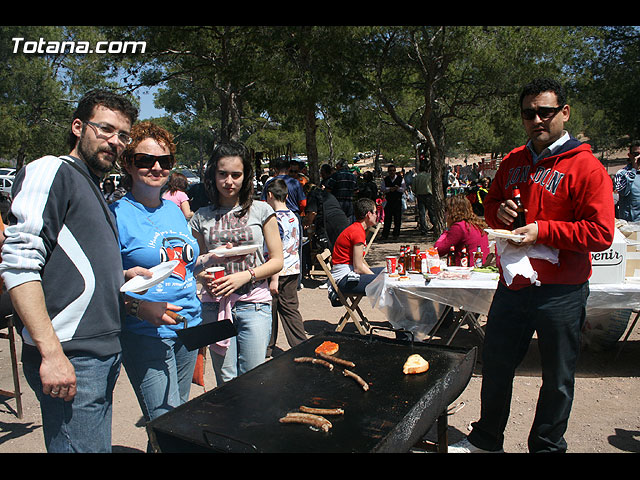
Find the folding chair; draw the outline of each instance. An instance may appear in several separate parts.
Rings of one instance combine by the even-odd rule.
[[[13,315],[11,314],[6,316],[0,317],[0,329],[7,328],[7,333],[0,333],[0,339],[9,339],[9,346],[14,386],[14,391],[9,391],[0,389],[0,395],[16,399],[16,410],[18,418],[23,418],[23,413],[20,384],[19,380],[18,363],[16,348],[15,333]]]
[[[374,231],[374,232],[368,242],[365,246],[364,251],[364,253],[365,257],[368,252],[378,233],[382,226],[382,223],[378,222]]]
[[[340,302],[344,307],[346,311],[339,321],[336,331],[341,332],[349,320],[353,321],[360,334],[366,334],[370,328],[369,323],[358,305],[360,301],[365,295],[346,294],[341,291],[331,273],[331,253],[327,248],[323,252],[317,255],[318,262],[325,273]]]
[[[620,354],[622,350],[624,345],[627,341],[632,332],[633,331],[640,316],[640,309],[633,309],[632,314],[632,315],[635,314],[634,320],[632,321],[631,325],[626,334],[623,340],[620,344],[618,348],[618,350],[614,358],[614,360],[616,360]]]

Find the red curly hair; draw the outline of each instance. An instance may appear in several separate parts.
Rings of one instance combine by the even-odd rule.
[[[148,138],[152,138],[159,144],[166,147],[173,156],[175,154],[176,148],[173,135],[165,129],[148,121],[135,124],[132,128],[130,134],[132,141],[125,149],[118,162],[122,176],[120,184],[129,192],[131,188],[131,177],[126,168],[127,164],[132,163],[135,150],[140,143]]]
[[[136,124],[132,127],[130,135],[132,139],[132,141],[126,148],[121,158],[121,166],[125,166],[128,161],[130,161],[137,146],[143,141],[148,138],[152,138],[161,145],[165,146],[171,154],[175,154],[176,148],[174,141],[174,136],[164,128],[148,121],[144,121]]]

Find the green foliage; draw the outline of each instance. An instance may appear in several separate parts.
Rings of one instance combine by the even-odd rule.
[[[159,86],[155,104],[168,112],[166,118],[154,120],[166,125],[177,136],[179,161],[197,166],[206,161],[215,143],[227,138],[241,139],[257,152],[291,152],[303,154],[316,148],[318,163],[341,157],[352,158],[356,151],[377,150],[387,159],[411,159],[418,142],[430,144],[430,157],[463,153],[502,154],[525,141],[518,113],[517,98],[520,86],[535,76],[551,75],[568,83],[573,112],[569,126],[574,134],[583,133],[595,144],[607,148],[619,144],[621,138],[640,137],[638,90],[640,86],[638,28],[632,27],[473,26],[224,26],[56,26],[4,27],[0,30],[0,92],[0,157],[27,161],[45,154],[64,153],[70,115],[79,96],[90,88],[107,84],[135,98],[141,88]],[[146,41],[146,52],[105,55],[56,52],[33,54],[14,51],[14,38],[95,42],[102,40]],[[311,112],[316,120],[312,129],[308,121]]]
[[[0,155],[6,159],[19,158],[23,161],[41,156],[46,148],[61,148],[63,138],[61,134],[68,125],[62,121],[68,114],[68,109],[63,100],[63,88],[55,76],[59,66],[53,56],[21,53],[26,39],[35,39],[43,38],[62,39],[62,31],[56,27],[36,27],[30,28],[9,26],[0,29],[0,60],[4,68],[0,71],[0,89],[3,93],[0,97],[0,124],[3,134],[0,138]],[[12,39],[25,39],[19,42]]]
[[[640,27],[622,26],[602,27],[590,38],[591,49],[599,53],[584,62],[584,72],[576,80],[576,88],[584,102],[585,116],[585,133],[603,148],[617,148],[627,146],[629,138],[634,139],[640,138],[640,99],[637,93],[640,87]]]

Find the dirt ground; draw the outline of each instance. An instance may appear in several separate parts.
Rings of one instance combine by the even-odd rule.
[[[640,410],[638,406],[640,395],[640,328],[636,328],[617,357],[621,341],[609,350],[597,351],[587,348],[583,349],[577,371],[575,399],[566,437],[570,453],[640,453]],[[17,419],[15,399],[0,396],[0,453],[45,453],[39,407],[20,370],[24,416]],[[511,413],[506,431],[505,453],[525,453],[528,432],[534,415],[537,396],[541,381],[535,338],[526,358],[518,370],[514,385]],[[113,453],[142,453],[146,451],[147,437],[139,407],[123,368],[115,390],[113,418]],[[309,279],[299,294],[301,312],[305,321],[305,328],[310,336],[334,330],[343,309],[330,307],[326,289],[319,288],[321,279]],[[448,418],[449,424],[448,435],[450,445],[468,433],[470,423],[478,418],[480,408],[481,366],[479,360],[474,374],[464,392],[452,405],[453,412]],[[415,221],[406,217],[400,238],[394,242],[377,239],[367,259],[372,266],[382,265],[385,254],[398,252],[400,244],[418,244],[426,247],[436,239],[420,235],[415,228]],[[2,340],[0,344],[0,389],[11,390],[13,385],[10,366],[8,341]],[[454,340],[453,345],[482,348],[479,338],[475,333],[463,327]],[[373,310],[366,299],[360,302],[364,312],[373,326],[387,326],[387,321],[382,312]],[[216,387],[210,362],[206,367],[205,388],[193,384],[191,396],[195,397]],[[281,330],[278,339],[278,347],[283,350],[289,349]],[[424,437],[428,440],[436,439],[433,429]],[[349,324],[344,331],[355,332],[354,324]]]

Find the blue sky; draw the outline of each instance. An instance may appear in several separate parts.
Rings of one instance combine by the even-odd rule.
[[[154,107],[153,102],[153,95],[154,89],[142,89],[139,91],[140,99],[140,109],[139,118],[144,119],[162,116],[166,113],[162,110],[159,110]]]

